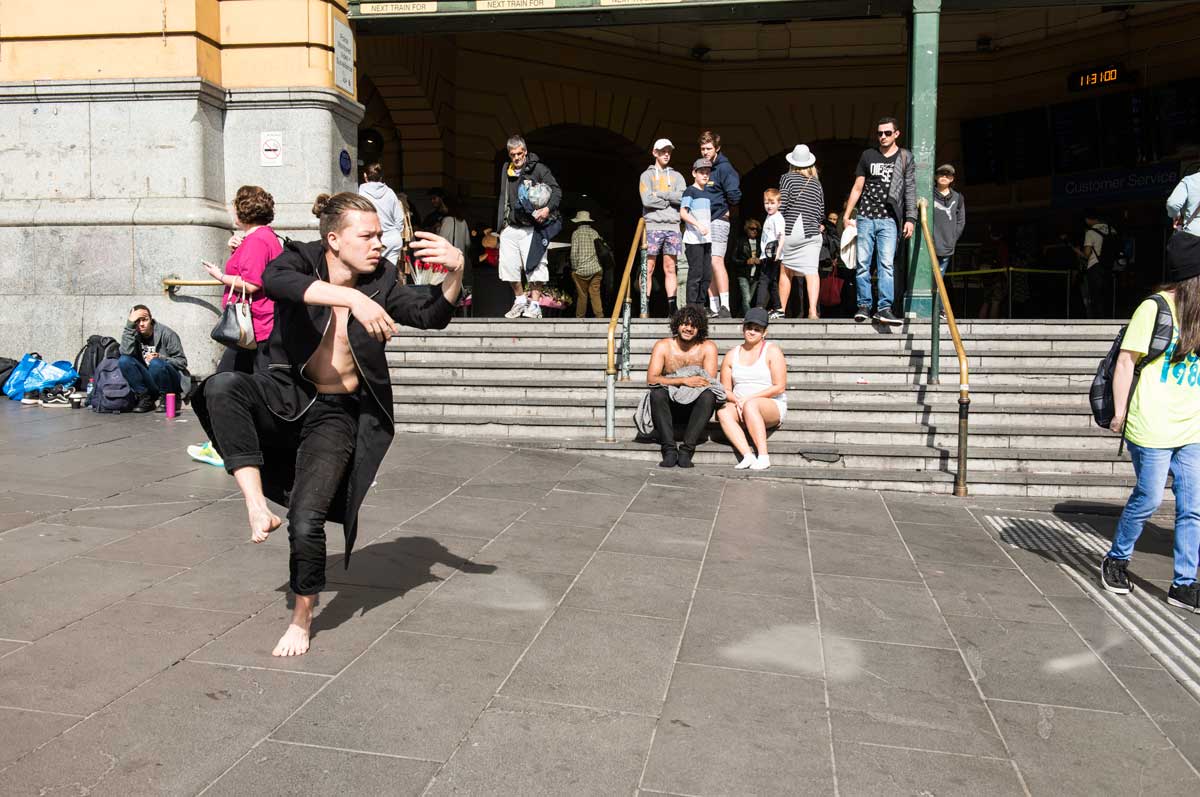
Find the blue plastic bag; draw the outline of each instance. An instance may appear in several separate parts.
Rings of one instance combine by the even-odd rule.
[[[18,400],[26,393],[60,386],[65,388],[73,386],[79,377],[70,361],[57,361],[53,363],[47,363],[35,354],[26,354],[15,368],[9,380],[4,386],[4,392],[9,398]]]
[[[20,400],[25,392],[23,386],[30,373],[38,363],[42,361],[40,355],[36,353],[26,353],[16,367],[3,387],[4,393],[11,399]]]

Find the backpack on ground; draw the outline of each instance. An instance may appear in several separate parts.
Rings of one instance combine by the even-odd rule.
[[[0,357],[0,387],[5,385],[20,361],[5,357]]]
[[[115,358],[106,358],[99,362],[93,375],[94,385],[90,401],[90,405],[93,411],[101,413],[119,413],[131,411],[137,402],[137,397],[126,380],[119,367],[119,360]]]
[[[75,357],[74,367],[79,376],[79,387],[85,389],[91,379],[95,376],[96,368],[103,359],[119,358],[119,344],[113,337],[91,335]]]
[[[1101,428],[1109,428],[1115,416],[1115,403],[1113,391],[1113,374],[1127,327],[1122,327],[1107,354],[1099,364],[1088,395],[1094,420]],[[1157,303],[1157,317],[1147,353],[1140,359],[1134,369],[1126,405],[1127,411],[1143,368],[1147,364],[1167,352],[1174,338],[1174,320],[1167,300],[1158,293],[1149,297]],[[1124,428],[1119,449],[1124,449]]]

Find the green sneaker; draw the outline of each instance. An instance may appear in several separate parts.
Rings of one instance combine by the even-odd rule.
[[[191,445],[187,447],[187,453],[193,459],[200,462],[218,467],[224,467],[224,463],[222,457],[218,454],[209,441],[199,445]]]

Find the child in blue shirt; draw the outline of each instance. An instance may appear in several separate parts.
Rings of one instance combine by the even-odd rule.
[[[694,183],[683,191],[680,213],[681,218],[686,224],[683,240],[688,267],[687,286],[687,303],[704,310],[708,302],[708,289],[712,276],[711,195],[705,192],[713,167],[709,160],[702,158],[695,161],[692,168]]]

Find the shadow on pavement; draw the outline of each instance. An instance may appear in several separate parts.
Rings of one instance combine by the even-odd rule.
[[[432,572],[433,565],[440,564],[465,573],[492,574],[498,570],[494,565],[480,564],[454,554],[438,541],[425,537],[400,537],[389,541],[370,544],[355,552],[348,570],[342,568],[343,555],[339,553],[329,554],[326,565],[330,569],[329,590],[337,590],[326,606],[314,616],[310,634],[314,639],[322,630],[336,628],[356,615],[361,616],[425,584],[444,580]],[[294,603],[294,596],[289,593],[288,602],[289,609]],[[277,590],[287,592],[289,585],[283,584]]]

